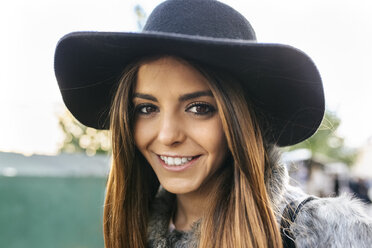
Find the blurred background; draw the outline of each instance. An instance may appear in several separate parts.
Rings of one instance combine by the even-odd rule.
[[[88,128],[75,121],[65,108],[54,76],[53,59],[55,46],[62,36],[73,31],[124,31],[135,32],[141,30],[147,16],[161,0],[66,0],[62,1],[50,0],[1,1],[0,6],[0,175],[0,247],[18,248],[23,247],[103,247],[102,230],[102,216],[105,185],[110,163],[110,145],[108,132]],[[254,28],[260,42],[281,43],[292,45],[304,51],[314,60],[323,78],[326,97],[327,111],[320,129],[314,136],[301,144],[283,149],[283,159],[293,179],[290,183],[302,187],[306,192],[320,196],[335,196],[348,191],[366,203],[371,215],[372,183],[372,96],[371,72],[372,64],[372,2],[368,0],[283,0],[279,1],[271,0],[250,1],[244,0],[222,0],[246,16]]]

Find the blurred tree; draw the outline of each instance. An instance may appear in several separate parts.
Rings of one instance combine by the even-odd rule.
[[[324,158],[330,162],[342,162],[348,165],[352,165],[356,158],[357,153],[355,149],[352,149],[345,146],[344,142],[344,138],[338,136],[336,131],[342,121],[340,119],[334,112],[326,111],[325,116],[317,132],[313,136],[306,140],[296,145],[289,147],[287,151],[292,151],[298,149],[302,149],[304,148],[310,150],[313,158],[321,157]]]
[[[110,152],[111,148],[109,131],[105,130],[98,130],[91,128],[87,127],[80,123],[72,116],[70,112],[66,109],[64,113],[58,116],[60,126],[63,131],[64,135],[64,140],[59,149],[60,152],[73,153],[80,153],[85,152],[87,155],[92,156],[96,154],[104,154]]]
[[[147,19],[147,16],[143,8],[138,4],[134,7],[134,11],[136,15],[137,19],[137,24],[138,30],[142,30],[144,26]]]

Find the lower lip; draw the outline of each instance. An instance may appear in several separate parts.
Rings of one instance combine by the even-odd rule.
[[[168,165],[161,159],[159,155],[158,154],[158,158],[164,169],[175,172],[178,172],[183,171],[192,166],[200,157],[201,156],[198,156],[194,158],[186,163],[181,165],[176,165],[172,166]]]

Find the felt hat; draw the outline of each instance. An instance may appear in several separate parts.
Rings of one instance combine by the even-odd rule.
[[[261,124],[265,130],[269,130],[269,141],[281,146],[293,145],[313,135],[319,126],[324,114],[324,94],[320,75],[312,60],[303,52],[288,45],[257,42],[254,30],[248,21],[237,11],[225,4],[214,0],[168,0],[157,6],[150,15],[142,32],[137,33],[125,32],[73,32],[62,37],[57,46],[55,53],[55,73],[64,102],[72,114],[83,124],[98,129],[107,129],[109,125],[109,111],[115,87],[125,66],[141,57],[163,54],[178,56],[187,60],[197,61],[229,72],[241,81],[244,89],[252,102],[262,113]]]

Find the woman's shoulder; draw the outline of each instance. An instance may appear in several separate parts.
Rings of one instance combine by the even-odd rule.
[[[372,241],[372,218],[366,214],[365,204],[347,194],[336,197],[322,198],[314,198],[313,200],[306,202],[298,213],[295,220],[291,225],[290,229],[294,236],[297,247],[371,247]]]

